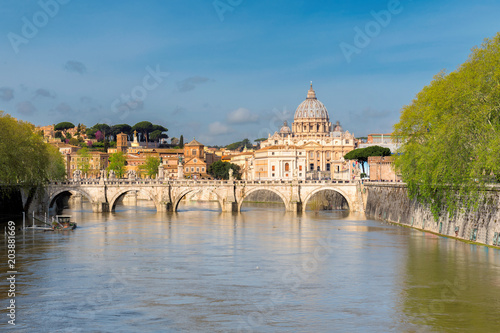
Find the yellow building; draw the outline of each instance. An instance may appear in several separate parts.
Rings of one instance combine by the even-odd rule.
[[[82,177],[92,178],[96,178],[100,176],[100,171],[106,169],[108,165],[108,159],[109,155],[106,153],[95,151],[88,151],[88,156],[82,156],[79,152],[75,152],[71,153],[69,161],[70,165],[70,169],[68,173],[68,178],[72,178],[73,172],[78,169],[82,171]],[[88,170],[86,173],[84,169],[88,166]]]

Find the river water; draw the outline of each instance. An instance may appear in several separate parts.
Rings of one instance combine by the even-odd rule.
[[[500,332],[500,251],[440,237],[342,212],[308,212],[302,215],[285,213],[282,205],[244,204],[241,214],[220,213],[218,203],[181,203],[179,213],[159,215],[149,203],[143,203],[139,207],[119,206],[114,214],[94,214],[87,205],[66,210],[80,226],[71,232],[17,232],[16,332],[435,332]],[[7,323],[7,284],[3,282],[0,297],[3,309],[0,330],[13,327]],[[1,261],[7,271],[7,241],[1,236]]]

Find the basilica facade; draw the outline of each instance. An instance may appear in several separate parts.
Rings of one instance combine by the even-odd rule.
[[[356,147],[356,140],[353,134],[348,131],[344,131],[339,122],[332,124],[326,107],[317,98],[311,83],[306,100],[301,103],[296,110],[293,122],[290,129],[286,120],[280,130],[269,136],[266,141],[261,142],[261,149],[255,152],[252,163],[253,171],[248,178],[259,179],[291,179],[295,177],[299,179],[336,179],[343,180],[352,179],[358,168],[353,162],[344,161],[343,156]]]

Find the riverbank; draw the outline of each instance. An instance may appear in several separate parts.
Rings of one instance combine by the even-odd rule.
[[[435,221],[430,209],[415,200],[411,200],[407,194],[406,184],[375,184],[364,184],[367,192],[367,199],[365,212],[367,217],[385,221],[399,225],[474,244],[486,245],[491,247],[500,248],[500,211],[499,207],[500,201],[500,192],[495,187],[486,192],[487,200],[475,211],[464,211],[451,218],[447,213],[441,215],[439,219]]]

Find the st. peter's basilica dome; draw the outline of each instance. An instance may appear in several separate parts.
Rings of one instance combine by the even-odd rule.
[[[311,82],[311,87],[308,92],[307,99],[299,105],[295,113],[294,120],[306,118],[315,118],[323,120],[329,121],[329,117],[328,112],[324,104],[317,100],[316,95]]]

